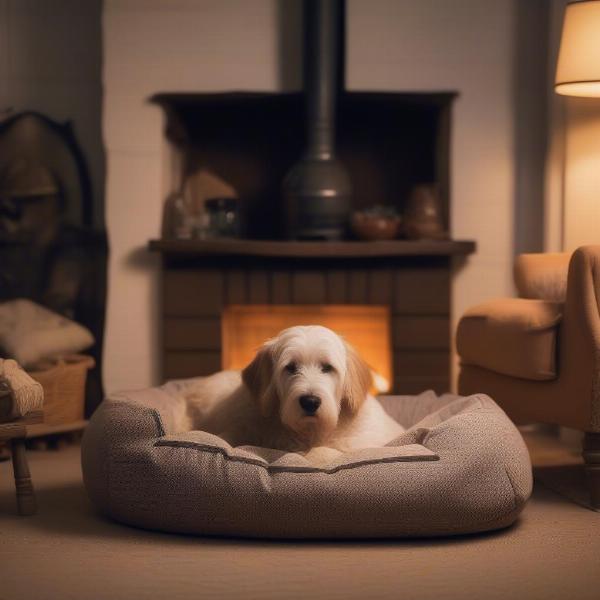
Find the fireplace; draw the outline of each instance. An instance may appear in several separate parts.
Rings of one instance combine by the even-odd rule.
[[[239,364],[253,349],[241,348],[237,363],[231,361],[231,332],[226,321],[233,310],[276,310],[286,306],[332,311],[360,306],[362,311],[372,309],[373,319],[381,309],[388,315],[387,334],[381,342],[389,350],[389,392],[414,393],[429,388],[441,393],[450,389],[450,319],[451,281],[456,257],[474,252],[474,242],[453,240],[329,241],[299,241],[286,239],[282,180],[305,146],[304,105],[301,94],[234,93],[224,94],[166,94],[154,95],[153,100],[165,108],[167,136],[182,165],[181,177],[200,182],[192,195],[201,199],[211,192],[205,182],[235,192],[241,204],[244,224],[243,239],[164,239],[151,241],[150,248],[162,254],[162,374],[164,379],[198,376]],[[423,183],[434,184],[438,190],[444,229],[450,233],[450,119],[454,93],[394,93],[340,91],[335,145],[337,155],[352,176],[351,211],[377,204],[392,206],[401,214],[413,187]],[[201,172],[209,177],[194,177]]]

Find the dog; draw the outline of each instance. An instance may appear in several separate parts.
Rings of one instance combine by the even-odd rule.
[[[198,428],[223,438],[233,446],[259,446],[303,454],[309,462],[320,464],[330,462],[342,453],[367,448],[385,446],[405,430],[386,413],[377,400],[369,393],[372,386],[372,375],[368,366],[353,347],[330,329],[315,325],[290,327],[263,344],[250,364],[241,371],[225,371],[199,379],[186,394],[190,429]]]

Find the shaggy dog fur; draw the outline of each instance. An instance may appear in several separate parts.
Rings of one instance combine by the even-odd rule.
[[[341,453],[364,448],[384,446],[404,431],[383,409],[374,397],[369,394],[372,383],[371,371],[354,349],[331,330],[320,326],[299,326],[287,329],[263,345],[252,362],[242,372],[224,371],[201,379],[188,393],[188,413],[190,429],[200,428],[223,438],[233,446],[253,445],[303,453],[312,463],[325,463],[334,459]]]

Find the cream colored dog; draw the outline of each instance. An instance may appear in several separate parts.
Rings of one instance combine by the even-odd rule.
[[[321,326],[297,326],[285,330],[262,346],[254,359],[242,372],[224,371],[199,380],[188,393],[190,428],[199,428],[224,438],[233,446],[253,445],[303,453],[312,463],[327,463],[343,452],[365,448],[383,446],[404,431],[369,393],[372,381],[370,369],[353,348],[331,330]]]

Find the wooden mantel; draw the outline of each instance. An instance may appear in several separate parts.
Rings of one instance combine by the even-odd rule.
[[[242,240],[225,239],[204,241],[186,240],[150,240],[149,245],[150,250],[157,251],[167,255],[193,255],[274,257],[291,258],[321,258],[325,259],[346,258],[440,256],[465,255],[475,252],[476,243],[472,241],[442,240],[438,241],[422,240],[417,241],[407,240],[378,241],[374,242],[352,241],[329,242],[323,241],[303,241],[257,240],[244,239]]]

